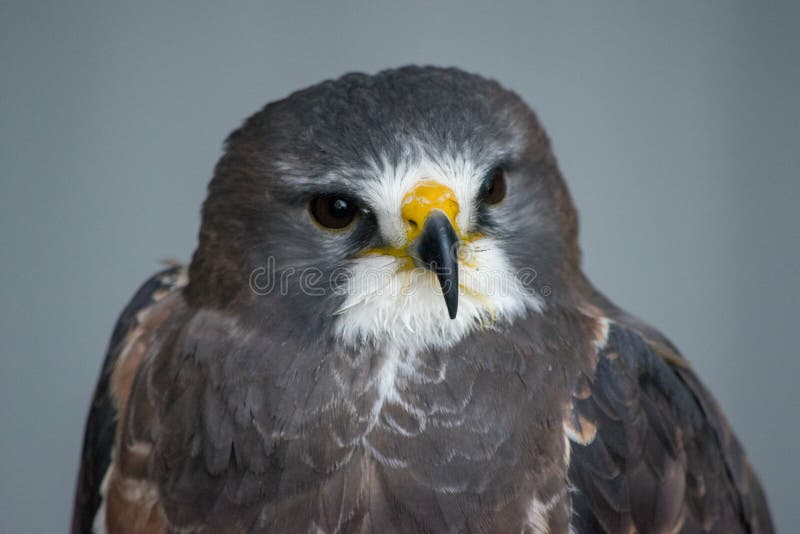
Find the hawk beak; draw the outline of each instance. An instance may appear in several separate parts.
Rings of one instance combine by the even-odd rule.
[[[421,234],[412,245],[410,251],[412,256],[416,262],[435,273],[442,291],[450,319],[454,319],[457,314],[459,290],[458,285],[458,253],[459,239],[451,223],[446,214],[439,210],[434,210],[428,215]]]
[[[459,209],[454,193],[448,188],[435,182],[422,181],[403,198],[402,214],[408,226],[408,252],[416,264],[429,270],[435,274],[438,280],[450,318],[454,319],[457,314],[459,293],[458,276],[458,248],[460,242],[454,221]]]

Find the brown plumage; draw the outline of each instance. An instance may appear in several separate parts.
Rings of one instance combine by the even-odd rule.
[[[188,270],[174,265],[146,283],[122,315],[113,336],[88,422],[72,532],[89,532],[94,523],[110,532],[569,532],[771,532],[772,526],[763,491],[719,408],[678,351],[659,332],[617,308],[592,287],[580,269],[577,216],[543,130],[520,99],[492,82],[456,70],[405,68],[373,76],[351,75],[298,93],[259,112],[231,137],[208,191],[198,249]],[[364,250],[385,250],[378,208],[363,199],[361,215],[345,233],[327,233],[311,223],[306,207],[309,196],[344,188],[352,201],[369,188],[368,178],[355,178],[372,161],[407,163],[409,139],[426,155],[456,149],[508,177],[508,198],[496,207],[481,206],[479,196],[467,231],[479,233],[517,270],[535,266],[535,274],[523,297],[533,304],[522,313],[503,315],[502,303],[461,335],[445,314],[438,336],[419,346],[398,346],[391,329],[403,326],[378,323],[383,336],[360,338],[355,346],[337,325],[351,317],[341,311],[346,294],[316,294],[292,285],[268,294],[253,290],[252,272],[273,260],[278,273],[309,263],[325,274],[364,256]],[[461,316],[471,312],[463,290]],[[358,186],[334,176],[344,171]]]

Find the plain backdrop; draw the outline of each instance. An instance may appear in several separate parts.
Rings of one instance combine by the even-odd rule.
[[[371,72],[408,63],[454,65],[489,76],[516,90],[534,107],[546,127],[581,214],[586,269],[596,284],[617,302],[663,330],[685,353],[722,404],[764,483],[780,530],[791,533],[800,519],[796,498],[800,402],[795,388],[800,372],[797,344],[800,297],[800,104],[800,4],[741,1],[662,2],[660,7],[638,2],[303,2],[232,4],[221,2],[7,2],[0,2],[0,469],[0,533],[63,532],[67,529],[85,415],[113,322],[131,294],[164,257],[188,260],[196,242],[200,204],[224,137],[250,113],[296,89],[355,70]]]

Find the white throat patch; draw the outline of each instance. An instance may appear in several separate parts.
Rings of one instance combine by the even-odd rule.
[[[358,258],[352,262],[349,277],[343,290],[348,295],[337,313],[335,331],[344,343],[356,347],[366,342],[386,343],[412,351],[428,348],[449,348],[475,329],[488,328],[499,322],[508,322],[530,311],[541,311],[543,302],[526,287],[526,274],[534,277],[536,273],[518,273],[513,270],[492,238],[483,238],[463,245],[459,270],[459,302],[457,318],[450,320],[436,276],[430,271],[420,268],[408,269],[403,258],[377,255]]]

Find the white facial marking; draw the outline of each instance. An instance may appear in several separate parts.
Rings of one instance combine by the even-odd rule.
[[[405,243],[407,233],[405,223],[401,214],[403,197],[419,182],[425,180],[432,180],[450,188],[454,193],[460,209],[456,221],[459,228],[469,228],[473,220],[473,204],[488,168],[475,165],[465,156],[449,154],[433,160],[427,158],[415,159],[410,157],[393,166],[385,157],[381,162],[376,162],[369,170],[380,178],[366,182],[362,194],[375,211],[383,238],[392,246],[399,247]]]
[[[459,266],[459,304],[457,317],[450,320],[438,281],[433,273],[422,268],[407,269],[406,259],[372,254],[352,261],[346,287],[342,288],[347,295],[343,304],[337,312],[336,332],[347,345],[358,346],[364,342],[381,341],[413,351],[425,348],[448,348],[475,329],[492,327],[496,322],[509,321],[525,314],[528,310],[541,311],[542,303],[538,297],[525,288],[495,241],[490,238],[483,238],[464,245]]]
[[[422,268],[409,268],[408,259],[385,255],[368,255],[353,259],[348,266],[349,276],[341,289],[346,296],[345,301],[336,313],[336,333],[345,344],[356,347],[366,342],[376,342],[412,351],[428,348],[449,348],[475,329],[488,328],[498,322],[508,322],[530,311],[541,311],[543,304],[540,298],[524,286],[521,278],[511,265],[499,242],[490,237],[479,237],[461,244],[459,255],[459,300],[457,318],[450,320],[439,284],[434,274]],[[421,180],[434,180],[448,187],[455,193],[459,206],[456,224],[464,232],[473,226],[474,204],[487,169],[474,164],[465,155],[449,155],[436,159],[411,159],[392,167],[386,159],[374,165],[370,172],[379,173],[375,180],[366,181],[361,194],[374,211],[384,240],[397,248],[403,246],[407,237],[407,230],[401,214],[402,198]]]

